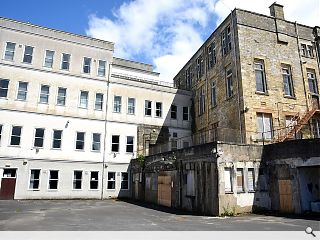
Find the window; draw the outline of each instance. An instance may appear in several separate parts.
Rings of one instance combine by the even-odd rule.
[[[301,44],[301,55],[303,56],[307,56],[307,49],[306,44]]]
[[[85,141],[85,132],[77,132],[76,137],[76,149],[78,150],[82,150],[84,149]]]
[[[237,192],[244,192],[244,186],[243,182],[244,184],[243,174],[243,170],[242,168],[238,168],[237,171],[237,175],[236,173],[237,179]]]
[[[90,189],[98,189],[98,178],[99,172],[97,171],[93,171],[91,172],[90,181]]]
[[[80,103],[79,107],[82,108],[88,108],[88,91],[81,91],[80,94]]]
[[[183,120],[188,121],[189,119],[189,108],[187,107],[183,107]]]
[[[23,59],[23,63],[30,63],[30,64],[32,63],[33,51],[33,47],[29,46],[25,46],[25,49]]]
[[[202,55],[198,57],[196,61],[197,63],[197,78],[199,79],[203,76],[204,72],[204,64]]]
[[[216,83],[217,82],[213,81],[211,87],[211,106],[214,107],[217,105],[217,94],[216,87]]]
[[[282,68],[283,81],[284,89],[284,95],[287,96],[293,97],[294,95],[293,83],[292,81],[291,70],[290,66],[286,65],[283,65]]]
[[[318,94],[318,90],[317,81],[315,75],[315,71],[310,69],[308,70],[307,71],[308,83],[310,92],[313,93]]]
[[[309,45],[307,47],[307,56],[310,57],[314,57],[313,50],[313,46]]]
[[[54,51],[46,50],[44,65],[45,67],[52,68],[53,65]]]
[[[20,145],[21,137],[22,127],[20,126],[13,126],[12,129],[10,144],[12,146],[18,146]]]
[[[84,57],[83,64],[83,73],[88,73],[89,75],[91,68],[91,58]]]
[[[233,96],[234,95],[233,86],[232,70],[230,69],[229,68],[226,72],[226,87],[227,93],[226,91],[227,97],[228,98],[229,98]]]
[[[74,171],[73,182],[73,189],[82,189],[82,171]]]
[[[17,100],[26,101],[27,96],[28,84],[27,82],[20,82],[19,81],[18,88]]]
[[[271,114],[263,113],[257,113],[257,123],[258,139],[266,139],[271,140],[273,135],[272,130],[272,116]]]
[[[254,170],[253,168],[249,168],[248,171],[248,191],[254,191],[255,189],[255,177]]]
[[[115,174],[116,176],[115,172],[108,172],[108,176],[107,189],[115,189],[116,180],[115,178]]]
[[[51,190],[57,190],[58,188],[59,171],[57,170],[50,170],[49,173],[49,184],[48,189]]]
[[[186,88],[189,89],[192,87],[192,76],[191,67],[189,67],[186,71]]]
[[[2,130],[3,125],[0,125],[0,140],[1,142]]]
[[[152,110],[152,102],[148,100],[145,100],[145,116],[151,116]]]
[[[175,105],[171,105],[171,119],[177,119],[177,106]]]
[[[199,115],[202,115],[205,111],[205,92],[204,87],[201,87],[200,90],[198,98],[198,103]]]
[[[222,55],[223,56],[227,55],[230,51],[232,47],[231,40],[231,29],[229,25],[228,27],[226,27],[223,31],[221,35]]]
[[[208,48],[208,68],[211,69],[216,63],[216,49],[215,42],[213,42]]]
[[[162,117],[162,103],[160,102],[156,102],[156,117]]]
[[[128,114],[135,114],[135,98],[128,98]]]
[[[104,77],[106,73],[106,61],[99,60],[98,71],[98,76]]]
[[[101,93],[96,93],[95,106],[95,110],[99,110],[101,111],[103,107],[103,94]]]
[[[62,137],[62,130],[53,130],[53,137],[52,148],[55,149],[61,149]]]
[[[121,172],[121,189],[128,190],[129,188],[129,184],[128,173],[126,172]]]
[[[40,170],[36,169],[38,170],[32,169],[30,173],[30,177],[29,188],[31,190],[39,190],[40,186]]]
[[[313,48],[313,46],[312,45],[302,44],[301,45],[301,55],[305,57],[314,57]]]
[[[173,139],[175,138],[171,139],[171,149],[172,151],[177,150],[178,146],[178,144],[177,139]]]
[[[113,112],[120,113],[121,111],[121,96],[114,96],[114,105]]]
[[[66,88],[59,87],[58,90],[57,101],[57,105],[61,106],[65,106],[66,102]]]
[[[16,44],[17,43],[7,42],[6,46],[4,59],[6,60],[13,61],[15,52],[15,48]]]
[[[97,133],[93,133],[92,136],[92,151],[100,151],[101,145],[101,134]]]
[[[224,171],[224,177],[225,187],[225,191],[226,193],[230,192],[229,193],[233,191],[232,182],[231,168],[225,168]]]
[[[62,59],[61,68],[63,70],[69,70],[70,64],[70,54],[63,53],[62,55]]]
[[[259,92],[266,93],[267,91],[267,89],[265,75],[264,63],[263,60],[255,60],[254,65],[255,72],[256,84],[256,91]]]
[[[36,127],[35,132],[34,147],[43,147],[44,137],[44,133],[45,129],[43,128],[37,128]]]
[[[112,135],[112,152],[119,152],[119,142],[120,136],[118,135]]]
[[[50,87],[47,85],[41,85],[40,99],[39,102],[41,103],[48,104],[49,96],[49,91]]]
[[[133,153],[134,141],[134,137],[132,136],[127,136],[126,151],[128,153]]]
[[[0,82],[0,99],[1,97],[5,98],[7,97],[8,91],[9,80],[1,79]]]
[[[183,148],[188,148],[190,145],[189,141],[183,141]]]

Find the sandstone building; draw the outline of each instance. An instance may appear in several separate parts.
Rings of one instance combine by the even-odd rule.
[[[195,142],[202,143],[214,140],[243,143],[258,143],[262,141],[281,141],[295,137],[320,137],[320,123],[318,111],[319,105],[319,92],[318,88],[319,72],[319,27],[310,27],[285,20],[283,6],[275,3],[270,6],[270,17],[256,13],[238,9],[233,10],[230,14],[216,29],[174,78],[174,83],[177,88],[192,90],[195,125],[193,131],[196,135]]]

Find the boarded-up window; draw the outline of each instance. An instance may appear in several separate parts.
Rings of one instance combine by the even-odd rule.
[[[232,188],[231,173],[231,168],[225,168],[224,170],[224,174],[225,188],[225,192],[232,192]]]
[[[237,192],[244,192],[243,179],[243,170],[242,168],[238,168],[237,171]]]
[[[195,196],[195,192],[194,179],[194,170],[190,170],[189,172],[188,170],[187,177],[187,196]]]
[[[255,189],[254,184],[255,186],[254,182],[255,182],[254,174],[254,170],[253,168],[249,168],[248,171],[248,191],[254,191]]]
[[[150,190],[151,186],[151,177],[146,177],[146,189]]]

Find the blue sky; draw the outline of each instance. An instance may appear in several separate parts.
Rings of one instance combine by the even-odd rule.
[[[153,64],[156,72],[160,72],[162,80],[171,82],[174,76],[200,46],[216,27],[235,7],[269,15],[269,7],[275,0],[143,0],[63,0],[42,1],[30,0],[18,0],[14,1],[2,1],[0,9],[0,15],[6,17],[43,26],[111,41],[115,43],[115,56],[137,61]],[[311,26],[320,25],[320,10],[319,0],[277,0],[277,3],[283,4],[286,19]]]

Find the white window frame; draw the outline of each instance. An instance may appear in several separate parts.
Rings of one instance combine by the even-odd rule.
[[[131,97],[128,97],[127,102],[127,114],[131,115],[135,115],[135,111],[136,99]],[[132,106],[133,111],[131,114],[129,111],[129,100],[133,100],[133,108]]]
[[[95,96],[95,108],[93,108],[97,111],[103,111],[104,96],[104,94],[102,93],[96,93]],[[102,97],[101,101],[97,102],[97,95],[101,95]],[[97,108],[97,103],[99,104],[99,108]]]
[[[43,65],[43,67],[52,69],[53,67],[54,59],[55,51],[46,49],[45,52],[44,60]],[[52,61],[50,66],[46,66],[47,61],[46,60],[51,58],[47,58],[47,54],[48,52],[52,52],[53,53],[52,56]]]
[[[114,95],[113,100],[113,113],[121,113],[122,103],[122,96],[116,95]],[[115,98],[118,97],[120,98],[120,102],[119,105],[116,106],[119,107],[119,111],[116,111],[115,108],[115,103],[116,105]]]
[[[106,75],[106,71],[107,61],[103,60],[98,60],[98,61],[97,76],[101,77],[105,77]],[[100,72],[100,62],[104,62],[104,73],[102,74],[100,74],[99,70]]]
[[[119,153],[120,151],[120,135],[111,135],[111,152],[114,153]],[[113,143],[113,136],[118,136],[119,138],[119,139],[118,143]],[[118,144],[118,151],[113,151],[113,149],[112,151],[113,147],[114,144]]]
[[[66,106],[67,91],[67,88],[62,87],[58,87],[57,92],[56,105],[59,106]],[[65,95],[63,97],[59,96],[59,91],[60,89],[64,89],[65,91]],[[59,98],[63,98],[64,100],[64,104],[59,104]]]
[[[81,191],[83,188],[83,170],[73,170],[72,185],[72,190]],[[75,179],[75,172],[81,172],[81,180],[80,178],[81,184],[81,188],[75,188],[75,181],[79,181],[79,179]]]
[[[17,44],[13,42],[9,42],[10,41],[6,42],[4,50],[3,60],[9,61],[13,62],[14,60],[15,53],[16,47]],[[7,49],[8,43],[14,44],[14,48],[13,51],[7,51]],[[7,52],[11,52],[12,54],[12,59],[8,59],[6,58],[6,54]]]
[[[36,127],[34,130],[34,136],[33,143],[33,147],[38,148],[44,148],[45,131],[45,128],[41,127]],[[41,139],[41,137],[36,137],[37,128],[38,129],[43,129],[42,143],[42,147],[39,146],[35,146],[36,140],[37,139]]]
[[[247,176],[247,180],[248,192],[255,192],[256,188],[255,183],[255,169],[253,168],[249,168],[247,169],[248,173]],[[252,190],[250,187],[249,180],[250,182],[249,176],[249,172],[252,172]]]
[[[6,91],[6,96],[2,96],[2,98],[0,95],[0,99],[1,98],[7,99],[8,98],[8,94],[10,81],[9,79],[0,79],[0,83],[2,81],[7,81],[8,83],[8,84],[7,88],[5,88],[1,87],[1,83],[0,86],[0,90]]]
[[[84,74],[91,74],[91,68],[92,62],[92,58],[88,57],[83,57],[82,72]],[[88,59],[89,61],[89,65],[85,65],[85,60]],[[85,72],[85,67],[88,67],[88,72]]]
[[[16,100],[21,101],[27,101],[28,95],[28,90],[29,82],[20,81],[18,82],[17,91]],[[26,90],[20,90],[20,83],[26,83]],[[19,92],[23,92],[25,97],[23,98],[25,99],[20,99],[18,98],[19,94]]]
[[[78,151],[85,151],[85,144],[86,132],[81,132],[77,131],[76,133],[75,146],[75,150]],[[79,149],[77,147],[77,143],[79,142],[83,143],[83,148]],[[78,140],[78,134],[83,134],[83,140]]]
[[[126,153],[130,153],[130,154],[134,153],[134,136],[126,136]],[[128,137],[132,137],[132,144],[128,144]],[[132,152],[128,152],[127,149],[128,151],[127,147],[130,146],[132,146]]]
[[[121,179],[120,183],[121,181],[120,188],[122,190],[129,190],[130,189],[129,184],[130,183],[129,178],[129,173],[127,172],[121,172],[120,175]],[[122,186],[123,182],[127,182],[127,188],[122,188]],[[123,175],[124,173],[127,174],[127,180],[123,180]]]
[[[271,140],[273,137],[273,127],[272,114],[270,113],[257,112],[256,115],[257,121],[256,119],[257,129],[257,138],[260,140]],[[258,130],[260,129],[259,128],[258,115],[261,115],[262,119],[262,124],[263,122],[262,129],[263,127],[262,132]],[[270,127],[270,131],[266,131],[266,126],[265,124],[268,119],[270,119],[270,123],[269,121]],[[269,116],[270,118],[266,117]],[[261,137],[260,135],[261,133]]]
[[[37,168],[33,169],[30,169],[29,174],[28,189],[30,191],[38,191],[40,190],[41,178],[41,169]],[[33,180],[37,180],[39,181],[38,188],[30,188],[31,180],[31,173],[34,169],[35,170],[39,171],[39,179],[35,179]]]
[[[237,168],[236,171],[236,175],[237,189],[237,193],[244,193],[245,190],[244,185],[244,169],[242,168]],[[242,185],[243,186],[238,185],[238,177],[241,177]]]
[[[23,127],[18,125],[12,125],[11,128],[10,136],[9,141],[9,146],[18,147],[22,146],[21,145],[22,135]],[[17,145],[13,145],[11,144],[12,136],[18,137],[17,136],[19,135],[15,135],[11,134],[13,133],[13,128],[16,127],[20,127],[21,131],[20,129],[19,142],[19,144]]]
[[[291,66],[286,64],[282,64],[281,66],[283,82],[283,92],[285,97],[295,97],[294,82],[293,84],[292,71]],[[286,94],[285,85],[285,81],[284,83],[285,77],[289,80],[288,85],[290,92],[289,94]],[[287,72],[284,72],[285,71]]]
[[[89,95],[89,91],[81,90],[80,89],[79,99],[79,103],[78,107],[84,109],[88,109]],[[81,97],[82,93],[87,93],[87,96],[85,100],[85,106],[82,106]]]
[[[90,171],[90,173],[89,178],[90,176],[89,183],[89,188],[90,190],[94,190],[98,191],[99,189],[99,171]],[[95,182],[97,183],[97,188],[93,188],[91,187],[91,183],[92,183]],[[92,178],[92,174],[93,172],[97,173],[97,179]]]
[[[227,99],[232,98],[234,95],[234,82],[232,70],[231,68],[227,68],[225,73],[226,75],[226,93]]]
[[[70,71],[70,69],[71,63],[70,65],[71,61],[71,54],[69,53],[62,53],[61,56],[61,61],[60,70],[66,71]],[[69,60],[68,61],[64,61],[63,59],[64,55],[68,55],[69,56]],[[63,67],[63,63],[66,62],[68,63],[68,69],[64,69]]]
[[[58,191],[59,187],[59,170],[51,169],[49,169],[48,172],[48,183],[47,190],[50,191]],[[51,179],[50,176],[50,172],[52,171],[56,171],[58,174],[58,178],[56,179]],[[57,187],[56,189],[50,188],[50,181],[56,181],[57,183]]]
[[[148,117],[152,117],[152,101],[150,100],[145,100],[144,109],[144,116]],[[149,110],[150,112],[150,114],[146,114],[148,113]],[[150,103],[150,108],[149,106]]]
[[[265,67],[264,60],[260,59],[255,59],[254,62],[255,79],[256,87],[256,92],[261,93],[267,93],[267,84],[266,80]],[[258,90],[257,79],[257,74],[260,74],[262,77],[262,90]],[[261,67],[258,67],[259,66]]]
[[[233,189],[232,168],[230,167],[225,167],[224,170],[224,178],[225,188],[224,186],[225,193],[233,193]],[[226,180],[229,180],[230,189],[228,188],[227,187]],[[226,171],[227,172],[229,172],[229,178],[227,179]]]
[[[176,120],[177,120],[178,114],[178,108],[176,104],[171,104],[170,109],[170,118]],[[175,106],[176,110],[175,108],[175,111],[173,111],[172,106]],[[172,113],[175,113],[175,118],[172,117]]]
[[[101,150],[101,133],[92,133],[92,138],[91,151],[96,152],[100,152]],[[94,136],[95,134],[99,135],[99,142],[95,141],[94,140]],[[94,144],[99,144],[99,148],[98,150],[94,150],[93,148]]]
[[[35,48],[32,46],[28,45],[24,45],[24,51],[22,55],[22,63],[26,64],[32,64],[34,53]],[[26,47],[28,47],[32,48],[31,61],[30,63],[28,62],[24,62],[24,58],[26,54],[25,51],[26,53]],[[30,54],[26,55],[29,56],[30,56]]]
[[[190,110],[188,106],[184,106],[182,110],[182,115],[183,113],[182,120],[185,121],[189,121],[190,119]],[[185,117],[186,115],[184,111],[184,109],[187,109],[187,119],[184,119],[184,115]]]
[[[62,146],[63,132],[63,130],[59,129],[53,129],[52,134],[52,136],[51,149],[56,150],[61,150]],[[55,142],[54,133],[56,131],[61,131],[61,137],[60,139],[56,139],[56,140],[60,140],[60,148],[54,148],[54,140]]]
[[[106,185],[107,190],[116,190],[116,175],[117,175],[115,171],[108,171],[107,176],[107,185],[106,183],[107,187]],[[109,173],[113,173],[114,175],[114,179],[111,179],[110,181],[109,177]],[[114,182],[114,188],[109,188],[109,182]]]
[[[45,84],[41,84],[40,86],[39,103],[42,104],[49,104],[50,90],[50,86]],[[48,93],[43,93],[42,90],[43,87],[47,87],[48,89]],[[41,101],[41,97],[44,96],[46,101]]]
[[[160,118],[162,118],[162,109],[163,103],[161,102],[155,102],[155,117]],[[160,109],[157,108],[157,104],[160,104]],[[160,115],[158,116],[157,112],[158,113],[159,111]]]

